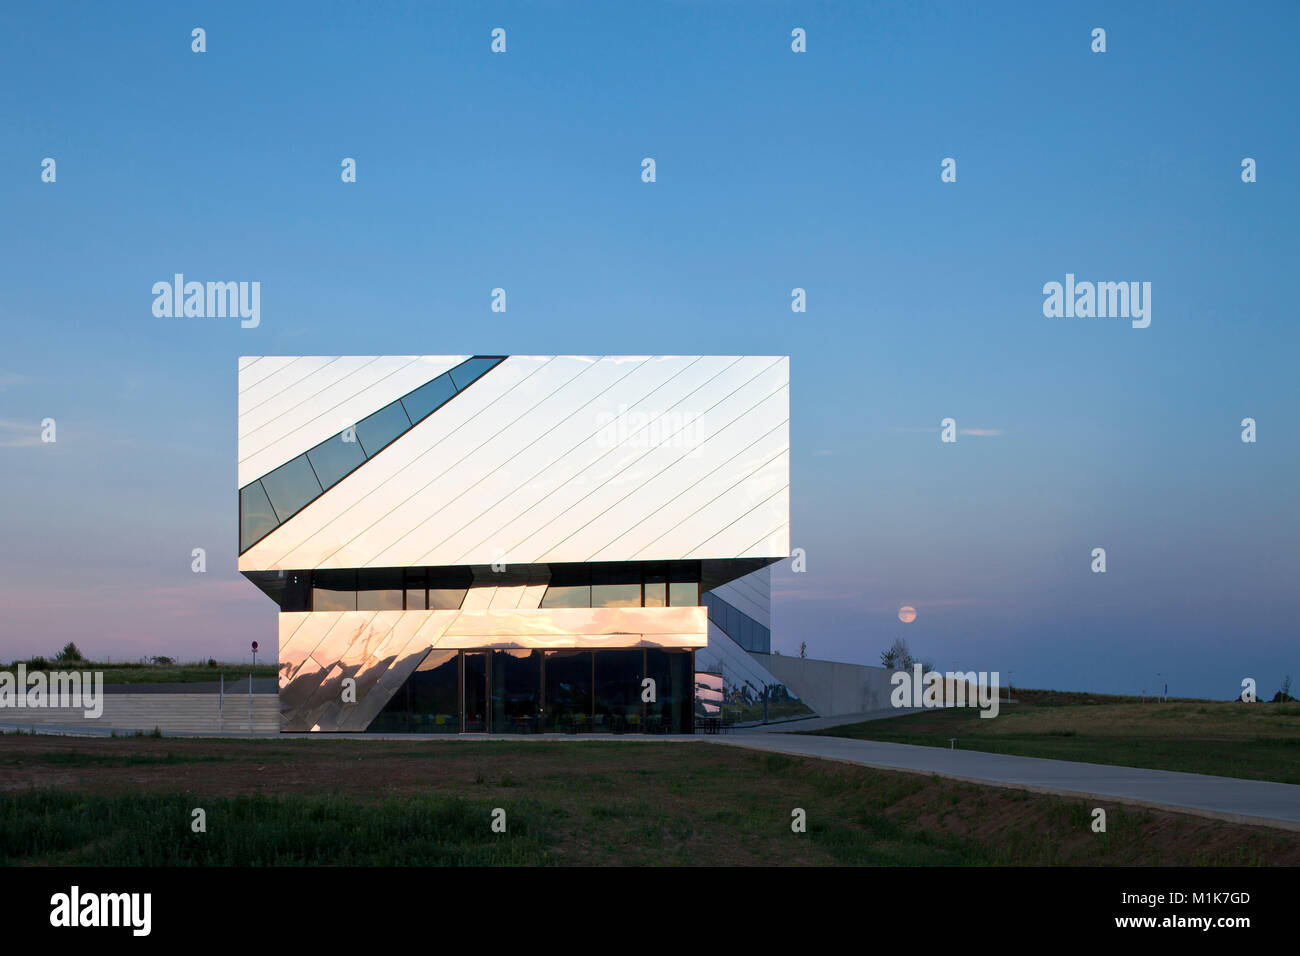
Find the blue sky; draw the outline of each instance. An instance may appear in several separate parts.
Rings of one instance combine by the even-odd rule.
[[[1019,685],[1138,693],[1166,673],[1172,692],[1232,698],[1248,675],[1269,695],[1298,661],[1300,486],[1294,278],[1300,196],[1295,4],[1148,4],[552,3],[520,4],[156,4],[5,7],[0,14],[0,494],[0,658],[51,652],[71,638],[94,656],[242,657],[250,640],[273,641],[275,606],[235,572],[235,359],[240,354],[698,353],[791,355],[793,544],[808,551],[808,572],[775,571],[777,647],[868,664],[899,634],[935,664],[1009,671]],[[236,319],[155,319],[150,287],[173,275],[261,281],[261,327],[243,330]],[[1043,317],[1043,284],[1078,279],[1152,282],[1152,323]],[[939,420],[952,416],[960,429],[997,432],[940,443]],[[191,548],[208,549],[208,574],[190,573]],[[509,312],[490,313],[490,289],[507,288]],[[508,53],[489,52],[492,28],[507,29]],[[1090,573],[1092,548],[1107,548],[1107,574]],[[57,420],[56,444],[35,438],[44,417]],[[808,313],[791,313],[791,288],[807,289]],[[340,182],[341,158],[357,159],[358,182]],[[207,53],[190,52],[192,27],[207,29]],[[940,183],[942,158],[957,159],[957,183]],[[1242,157],[1258,161],[1258,183],[1241,182]],[[792,28],[807,30],[808,53],[790,52]],[[1245,416],[1258,420],[1258,443],[1239,440]],[[1107,29],[1107,52],[1090,52],[1092,28]],[[57,160],[57,183],[41,183],[42,158]],[[644,156],[656,158],[657,183],[640,181]],[[920,610],[910,626],[895,618],[902,603]]]

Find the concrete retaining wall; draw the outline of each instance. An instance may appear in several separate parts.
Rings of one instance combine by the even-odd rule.
[[[882,710],[890,707],[891,671],[884,668],[779,655],[753,654],[756,659],[821,717],[828,717]]]
[[[0,727],[57,727],[94,733],[152,731],[157,728],[164,733],[206,733],[247,734],[250,729],[249,697],[246,692],[241,695],[226,694],[219,709],[219,696],[211,693],[106,693],[103,697],[103,711],[98,719],[87,719],[82,708],[0,708]],[[255,693],[252,697],[251,726],[255,733],[274,733],[280,730],[279,702],[277,694]]]

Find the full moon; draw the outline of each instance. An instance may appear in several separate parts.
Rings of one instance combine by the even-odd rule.
[[[917,616],[917,612],[914,607],[905,605],[900,608],[898,612],[898,619],[904,623],[909,623],[915,620]]]

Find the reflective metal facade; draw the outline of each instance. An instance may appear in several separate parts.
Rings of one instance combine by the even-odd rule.
[[[363,731],[432,649],[691,648],[705,645],[706,621],[703,607],[688,608],[614,608],[533,610],[326,612],[281,613],[279,627],[281,712],[284,731]],[[343,700],[343,679],[356,680],[355,704]]]
[[[280,619],[280,674],[283,730],[363,731],[433,648],[705,648],[710,638],[704,607],[540,607],[548,585],[544,567],[561,563],[703,560],[709,587],[721,594],[730,579],[789,555],[788,359],[784,357],[648,356],[510,356],[275,527],[239,557],[239,568],[255,581],[319,570],[473,566],[473,581],[459,610],[288,611]],[[262,357],[239,359],[239,485],[244,487],[470,358],[466,355],[392,357]],[[355,702],[343,692],[347,677],[355,681]]]

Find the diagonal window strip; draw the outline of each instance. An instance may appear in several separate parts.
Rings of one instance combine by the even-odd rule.
[[[700,597],[707,610],[708,619],[717,626],[745,650],[763,653],[770,653],[770,629],[762,625],[747,614],[712,592],[707,592]]]
[[[340,432],[240,489],[240,555],[402,435],[440,408],[503,360],[506,356],[474,356],[373,413],[353,426]]]

